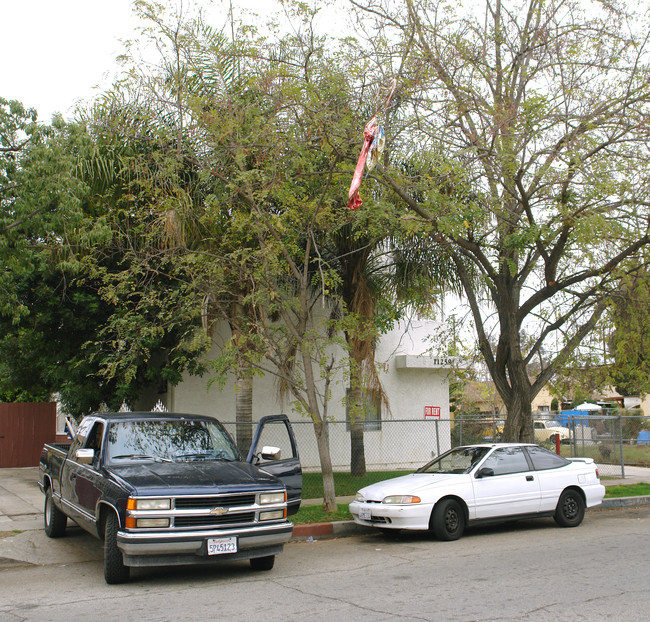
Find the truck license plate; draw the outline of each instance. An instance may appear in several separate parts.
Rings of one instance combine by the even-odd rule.
[[[207,540],[207,551],[208,555],[215,555],[233,553],[237,552],[237,537],[225,537],[223,538],[213,538]]]
[[[372,516],[371,514],[371,510],[368,508],[360,508],[359,511],[359,518],[362,520],[371,520]]]

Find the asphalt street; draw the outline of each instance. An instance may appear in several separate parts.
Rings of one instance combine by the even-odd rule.
[[[0,568],[0,622],[66,622],[77,619],[112,621],[135,620],[140,622],[212,619],[223,622],[260,619],[268,622],[395,622],[407,620],[439,622],[555,622],[562,620],[597,622],[645,622],[650,606],[647,578],[650,568],[648,540],[650,507],[589,511],[581,527],[562,530],[550,519],[523,521],[514,524],[471,529],[457,542],[440,542],[425,532],[407,533],[395,541],[376,533],[337,538],[289,542],[271,572],[252,572],[246,561],[209,567],[135,568],[130,583],[111,586],[104,584],[101,543],[73,526],[64,538],[51,540],[39,529],[0,538],[0,554],[6,561]]]

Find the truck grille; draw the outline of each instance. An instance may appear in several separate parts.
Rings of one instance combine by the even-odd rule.
[[[245,494],[243,495],[227,495],[219,496],[191,497],[175,498],[175,505],[176,509],[209,509],[215,507],[238,507],[255,505],[256,501],[256,494]]]
[[[205,527],[249,523],[255,520],[255,512],[246,512],[221,516],[191,516],[175,517],[174,521],[175,527]]]

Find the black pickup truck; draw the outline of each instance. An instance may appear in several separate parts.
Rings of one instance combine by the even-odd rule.
[[[294,435],[286,414],[270,416],[259,421],[247,459],[243,460],[231,437],[217,420],[209,417],[166,413],[94,414],[84,417],[71,444],[46,444],[41,455],[39,484],[45,495],[44,514],[45,533],[51,538],[64,535],[68,518],[104,542],[104,575],[108,584],[128,581],[130,567],[193,564],[248,559],[253,569],[270,570],[277,554],[291,537],[293,526],[286,518],[298,511],[301,501],[302,473]]]

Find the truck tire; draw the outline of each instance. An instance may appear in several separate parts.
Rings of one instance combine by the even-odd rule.
[[[275,555],[268,556],[250,559],[250,565],[253,570],[262,571],[268,571],[273,568],[275,559]]]
[[[106,584],[119,584],[128,581],[130,572],[130,568],[124,565],[122,554],[117,545],[117,533],[119,528],[118,517],[114,512],[110,511],[107,516],[105,521],[104,538],[104,573]]]
[[[67,524],[67,518],[65,514],[58,509],[54,503],[51,488],[48,488],[45,494],[44,511],[44,530],[47,536],[51,538],[56,538],[64,536]]]

